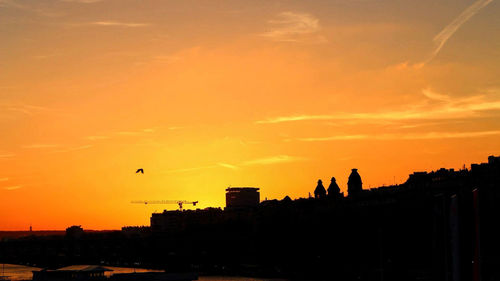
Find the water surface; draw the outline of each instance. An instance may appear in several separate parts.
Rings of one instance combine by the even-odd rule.
[[[32,270],[40,270],[41,268],[26,266],[22,265],[4,264],[4,274],[2,274],[2,269],[0,266],[0,275],[4,275],[9,276],[10,279],[14,281],[27,280],[32,280]],[[255,278],[235,276],[200,276],[198,280],[203,281],[287,281],[283,279],[275,279]],[[108,276],[114,273],[122,273],[143,272],[154,272],[158,270],[154,270],[135,268],[116,267],[110,266],[104,266],[107,268],[113,270],[113,272],[105,272]],[[75,265],[73,266],[64,267],[64,269],[81,269],[89,265]]]

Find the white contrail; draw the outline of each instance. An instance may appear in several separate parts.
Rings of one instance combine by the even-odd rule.
[[[459,28],[480,10],[486,6],[494,0],[478,0],[475,2],[466,9],[456,18],[449,24],[438,34],[434,38],[433,40],[436,46],[436,47],[431,56],[426,62],[426,63],[432,60],[436,56],[447,41]]]

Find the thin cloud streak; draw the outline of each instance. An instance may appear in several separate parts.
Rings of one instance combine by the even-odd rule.
[[[67,148],[68,149],[64,149],[53,151],[53,153],[69,152],[82,150],[91,148],[94,146],[92,145],[82,145],[82,146]]]
[[[232,169],[235,170],[240,168],[238,167],[237,166],[226,163],[218,163],[219,166],[226,168]]]
[[[143,136],[143,135],[155,133],[157,130],[157,128],[146,128],[141,130],[135,131],[120,131],[112,133],[110,134],[113,134],[123,136]],[[111,136],[105,135],[93,135],[85,137],[85,139],[92,141],[111,139]]]
[[[0,154],[0,159],[6,158],[10,158],[15,156],[15,154]]]
[[[445,95],[436,93],[428,89],[424,89],[421,93],[435,104],[430,105],[426,103],[414,106],[407,110],[397,111],[376,112],[354,113],[341,113],[326,115],[309,115],[305,114],[301,115],[282,116],[270,118],[263,120],[256,121],[256,124],[271,124],[287,122],[302,121],[335,120],[357,120],[358,122],[372,120],[389,120],[398,121],[402,120],[443,119],[453,119],[479,117],[484,111],[500,110],[500,98],[496,99],[490,99],[485,95],[476,95],[463,98],[455,99]]]
[[[283,116],[271,118],[264,120],[260,120],[255,122],[258,124],[267,124],[278,123],[295,121],[316,120],[326,120],[339,119],[339,118],[334,115],[295,115],[293,116]],[[340,118],[340,119],[344,119],[345,118]]]
[[[278,156],[256,159],[243,162],[243,163],[240,164],[246,166],[257,165],[267,165],[281,163],[293,162],[303,160],[303,158],[286,155],[278,155]]]
[[[17,185],[13,186],[9,186],[3,188],[6,190],[15,190],[19,189],[23,187],[22,185]]]
[[[308,41],[314,43],[318,43],[326,40],[322,37],[307,37],[318,32],[321,28],[318,19],[312,15],[305,13],[299,13],[287,11],[278,14],[276,19],[267,21],[271,26],[270,30],[260,35],[274,41],[287,42],[291,42]]]
[[[296,139],[296,140],[306,142],[318,142],[327,141],[346,140],[354,140],[367,139],[371,137],[368,135],[338,135],[340,136],[322,137],[300,138]],[[287,139],[288,142],[291,139]]]
[[[42,112],[46,112],[51,111],[51,109],[46,107],[38,106],[29,104],[17,103],[0,103],[0,108],[2,108],[5,110],[13,112],[19,112],[28,115],[32,115],[36,113]]]
[[[428,98],[433,100],[442,101],[451,101],[451,98],[448,96],[443,94],[437,93],[428,88],[422,90],[422,94]]]
[[[475,138],[482,137],[495,136],[500,135],[500,130],[493,130],[491,131],[465,132],[435,132],[412,134],[388,134],[370,135],[366,134],[354,135],[343,135],[327,137],[304,138],[300,138],[296,139],[297,141],[308,142],[342,141],[347,140],[426,140],[443,139],[466,138]]]
[[[0,0],[0,7],[11,7],[21,9],[25,9],[27,8],[23,5],[17,3],[16,1],[12,0]]]
[[[31,145],[26,145],[22,146],[23,148],[34,149],[52,148],[59,147],[59,145],[55,144],[29,144]]]
[[[250,160],[242,162],[238,165],[234,165],[220,162],[215,165],[202,166],[198,167],[187,168],[179,169],[173,169],[164,172],[167,173],[179,173],[188,172],[206,169],[210,169],[214,168],[221,167],[229,169],[236,170],[240,168],[240,166],[268,165],[283,163],[298,161],[304,160],[304,158],[291,156],[287,155],[279,155],[275,156]]]
[[[87,24],[90,25],[100,26],[117,27],[144,27],[152,25],[149,23],[142,23],[128,22],[108,21],[97,21],[95,22],[91,22]]]
[[[204,166],[188,168],[176,169],[168,170],[164,172],[166,173],[179,173],[195,171],[199,170],[215,168],[216,167],[218,167],[218,165],[212,165],[208,166]]]
[[[423,64],[425,64],[429,62],[437,55],[448,40],[458,29],[472,17],[476,14],[483,8],[492,2],[494,0],[478,0],[467,8],[456,18],[449,24],[439,33],[433,38],[434,43],[436,47],[431,55]]]
[[[61,2],[77,3],[90,4],[95,3],[102,2],[105,0],[61,0]]]
[[[123,131],[117,132],[118,135],[131,136],[137,136],[146,134],[151,133],[155,133],[156,131],[156,129],[154,128],[146,128],[139,131]]]
[[[0,178],[0,182],[8,181],[10,179],[6,177],[4,178]]]
[[[86,139],[92,141],[101,140],[107,139],[111,138],[107,136],[102,136],[96,135],[98,136],[87,136]]]
[[[34,13],[41,16],[50,17],[60,16],[62,14],[56,13],[54,12],[45,8],[38,8],[33,6],[33,5],[29,5],[19,4],[18,1],[12,0],[0,0],[0,8],[4,7],[7,8],[13,8],[17,9],[31,13]],[[31,1],[31,2],[30,4],[36,4],[37,1]],[[30,1],[24,1],[25,2],[30,2]]]

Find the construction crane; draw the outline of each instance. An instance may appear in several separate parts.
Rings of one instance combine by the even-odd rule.
[[[183,211],[183,204],[192,204],[194,207],[199,202],[197,201],[176,200],[137,200],[135,201],[131,201],[131,203],[136,204],[178,204],[179,208],[179,210]]]

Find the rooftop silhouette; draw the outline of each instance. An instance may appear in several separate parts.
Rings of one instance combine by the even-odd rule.
[[[500,157],[491,156],[486,163],[472,164],[470,169],[455,170],[443,168],[432,172],[415,172],[402,184],[363,190],[361,176],[354,168],[348,180],[348,197],[343,197],[334,177],[332,178],[327,193],[320,179],[316,185],[314,198],[271,200],[258,201],[258,188],[226,188],[227,206],[224,210],[217,208],[152,213],[150,227],[124,227],[122,231],[103,233],[89,233],[77,226],[70,227],[67,231],[74,231],[76,235],[45,237],[32,236],[15,239],[4,239],[0,245],[0,260],[15,263],[27,263],[55,267],[77,263],[102,263],[106,265],[127,265],[137,263],[144,267],[163,269],[174,272],[193,271],[215,274],[250,275],[316,280],[473,280],[480,274],[483,280],[496,280],[500,273],[500,231],[497,226],[497,215],[500,211]]]

